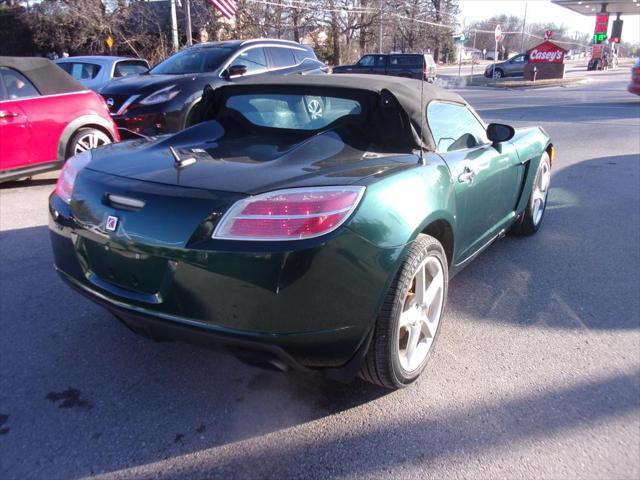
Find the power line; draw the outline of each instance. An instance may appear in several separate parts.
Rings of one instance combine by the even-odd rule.
[[[283,8],[291,8],[299,10],[311,10],[318,11],[317,6],[305,6],[309,3],[301,0],[290,0],[288,1],[300,3],[297,5],[288,5],[267,0],[247,0],[248,2],[266,5],[277,6]],[[324,8],[323,12],[340,13],[369,14],[376,15],[380,13],[380,9],[370,9],[363,7],[343,7],[339,8]],[[386,12],[385,15],[390,17],[394,17],[398,19],[407,20],[426,25],[453,30],[456,28],[455,26],[424,20],[409,17],[392,12]]]
[[[525,32],[524,33],[516,31],[503,31],[502,34],[504,35],[508,34],[523,35],[541,40],[545,40],[545,38],[540,36]],[[566,41],[551,39],[550,41],[554,43],[572,45],[577,45],[583,47],[588,47],[591,45],[586,44],[582,44],[575,41]],[[489,30],[475,29],[473,28],[468,30],[479,33],[495,34],[494,31]]]

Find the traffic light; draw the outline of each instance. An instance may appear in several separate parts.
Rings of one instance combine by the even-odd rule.
[[[616,19],[618,20],[614,20],[612,27],[612,31],[610,41],[612,43],[620,43],[621,36],[623,24],[622,20]]]

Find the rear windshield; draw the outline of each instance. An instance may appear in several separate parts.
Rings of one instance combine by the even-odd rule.
[[[295,94],[264,94],[245,94],[232,96],[227,99],[225,106],[229,109],[237,112],[253,125],[272,128],[302,130],[315,130],[324,128],[339,119],[351,115],[358,115],[362,113],[362,107],[359,101],[354,99],[331,96],[326,96]]]
[[[116,64],[114,71],[114,77],[121,77],[134,75],[138,75],[144,73],[148,71],[148,67],[145,62],[137,61],[121,61]]]
[[[151,69],[149,73],[154,74],[182,74],[210,72],[218,68],[223,61],[231,54],[232,49],[225,47],[213,47],[209,48],[187,49],[175,54]]]

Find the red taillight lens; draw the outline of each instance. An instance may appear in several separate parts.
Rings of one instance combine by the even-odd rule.
[[[71,199],[74,184],[79,171],[83,169],[88,164],[91,159],[91,154],[89,151],[85,151],[68,159],[63,166],[56,184],[55,192],[65,203],[69,204]]]
[[[311,238],[326,234],[338,228],[351,214],[357,206],[364,192],[364,187],[319,187],[282,190],[259,195],[242,200],[233,205],[220,222],[213,233],[213,238],[236,240],[295,240]]]

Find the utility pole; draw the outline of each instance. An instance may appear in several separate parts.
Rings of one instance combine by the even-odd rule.
[[[191,19],[190,0],[184,0],[185,2],[186,27],[187,33],[186,31],[187,41],[187,46],[192,46],[192,24]]]
[[[173,49],[174,53],[178,51],[179,47],[178,36],[177,20],[176,9],[176,0],[170,0],[171,20],[172,39]]]
[[[523,22],[521,37],[521,47],[520,52],[522,53],[524,50],[524,45],[525,29],[527,14],[527,12],[528,2],[525,2],[525,8]]]
[[[383,31],[382,18],[383,0],[380,0],[379,17],[379,53],[383,53],[382,43]]]

